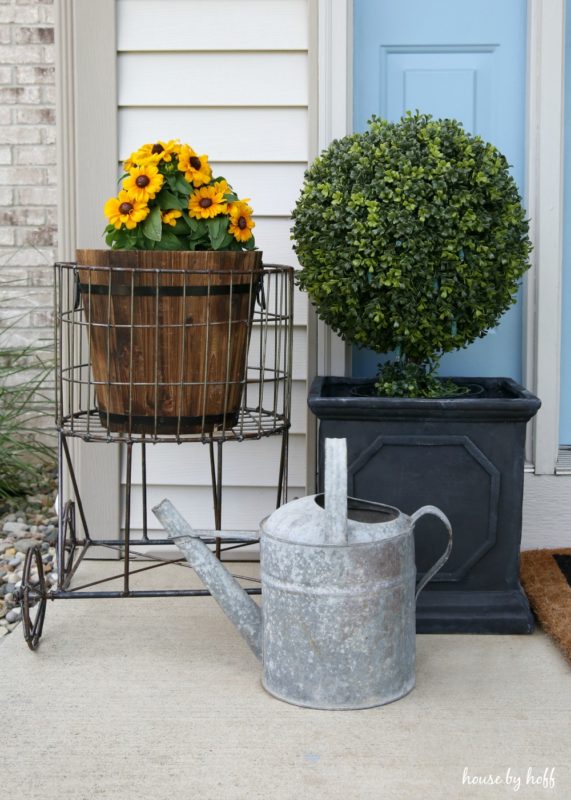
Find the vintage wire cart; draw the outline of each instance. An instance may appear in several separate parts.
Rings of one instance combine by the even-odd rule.
[[[130,579],[133,574],[174,563],[152,552],[153,548],[171,545],[170,539],[149,537],[147,522],[147,444],[205,444],[209,449],[215,530],[204,532],[205,541],[215,546],[217,554],[257,541],[256,533],[239,531],[221,541],[214,532],[221,529],[223,493],[223,447],[226,442],[282,436],[277,485],[277,506],[287,500],[288,435],[290,424],[293,306],[293,268],[266,264],[237,278],[233,271],[176,271],[160,268],[147,270],[142,286],[137,270],[128,267],[90,266],[70,262],[55,264],[56,419],[59,461],[59,526],[56,552],[57,582],[49,586],[44,576],[41,550],[38,545],[27,552],[19,594],[25,640],[33,651],[41,638],[48,599],[108,598],[209,595],[205,589],[133,590]],[[111,531],[108,538],[92,538],[79,487],[72,443],[76,439],[124,448],[125,474],[123,531]],[[97,581],[82,582],[80,566],[93,547],[104,548],[123,560],[119,575],[114,561],[112,574]],[[133,469],[133,447],[141,447],[142,535],[134,536],[131,529]],[[96,338],[105,363],[103,371],[94,366]],[[222,331],[223,352],[212,352],[212,340]],[[122,589],[108,589],[103,584],[121,577]],[[244,339],[243,357],[234,348],[236,337]],[[140,401],[151,411],[143,417],[138,413]],[[198,367],[187,367],[191,350]],[[175,364],[168,372],[163,363],[166,357]],[[259,585],[246,589],[251,594],[260,594]],[[113,403],[122,403],[120,415],[116,415]],[[213,361],[222,361],[222,368],[214,369]],[[215,414],[210,413],[213,402],[218,403]],[[173,560],[185,568],[183,558]]]

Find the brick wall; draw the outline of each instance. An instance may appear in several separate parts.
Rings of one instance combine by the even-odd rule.
[[[0,327],[6,318],[18,318],[12,334],[13,344],[51,339],[52,273],[57,232],[56,221],[56,174],[53,0],[0,0]]]

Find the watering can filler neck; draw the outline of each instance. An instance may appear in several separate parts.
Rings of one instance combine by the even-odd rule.
[[[320,546],[343,546],[384,540],[407,533],[411,526],[411,519],[397,509],[387,505],[349,497],[347,491],[347,445],[345,439],[325,439],[325,493],[294,500],[279,508],[261,522],[261,533],[287,543]]]

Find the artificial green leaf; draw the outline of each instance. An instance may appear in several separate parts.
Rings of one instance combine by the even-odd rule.
[[[193,190],[192,185],[188,183],[183,174],[179,172],[175,176],[175,187],[177,191],[181,193],[186,195],[190,195]]]
[[[158,206],[152,209],[152,210],[144,222],[142,230],[146,238],[156,242],[161,241],[162,233],[162,226],[161,213]]]
[[[184,217],[177,218],[175,225],[171,229],[176,235],[183,236],[188,236],[189,231],[189,227]]]
[[[216,249],[222,250],[231,249],[232,243],[236,241],[234,237],[227,231],[225,231],[220,243],[220,246]]]
[[[180,250],[185,249],[182,242],[180,238],[174,234],[171,230],[164,228],[161,240],[157,248],[163,250]]]
[[[220,249],[226,233],[228,225],[228,219],[225,215],[223,216],[220,215],[211,219],[207,220],[207,225],[210,242],[212,246],[212,249],[216,250]]]
[[[149,240],[144,236],[141,226],[138,226],[136,230],[136,240],[134,246],[138,249],[148,249]]]
[[[186,208],[186,202],[184,201],[177,195],[162,189],[156,197],[159,206],[163,211],[174,210],[180,210]]]
[[[178,174],[166,174],[165,177],[165,181],[168,186],[172,192],[177,192],[177,182]]]

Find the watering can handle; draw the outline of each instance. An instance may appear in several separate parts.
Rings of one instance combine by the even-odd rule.
[[[420,593],[425,586],[436,574],[447,561],[452,549],[452,529],[450,521],[444,513],[436,507],[428,505],[420,508],[412,514],[411,519],[414,526],[421,517],[427,515],[431,515],[440,519],[446,527],[448,534],[448,543],[445,551],[432,567],[428,570],[418,584],[416,589],[415,598],[416,602]]]
[[[346,439],[336,438],[326,438],[325,443],[325,460],[324,501],[326,520],[325,540],[327,544],[336,545],[342,545],[347,543],[347,443]]]

